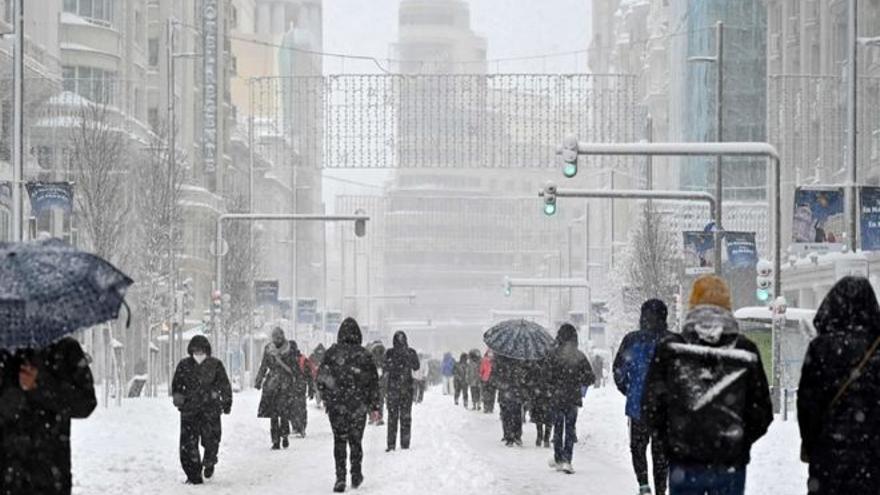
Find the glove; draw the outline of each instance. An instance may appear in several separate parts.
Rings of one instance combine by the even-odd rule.
[[[226,415],[229,415],[231,412],[231,406],[227,406],[223,409],[223,413]]]
[[[370,414],[370,418],[372,422],[378,422],[380,418],[380,412],[376,410],[377,411],[372,411]]]
[[[259,382],[255,383],[254,387],[256,390],[260,390],[262,386],[263,385]]]
[[[184,395],[179,393],[176,393],[172,395],[172,397],[173,405],[178,408],[180,408],[184,405],[185,401],[185,399]]]

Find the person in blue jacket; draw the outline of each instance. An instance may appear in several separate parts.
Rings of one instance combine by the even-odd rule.
[[[455,360],[450,352],[444,354],[441,366],[441,373],[443,381],[443,395],[452,395],[452,383],[454,372]]]
[[[625,411],[630,423],[630,446],[633,466],[639,486],[639,494],[651,494],[648,476],[648,467],[646,451],[650,442],[653,459],[655,494],[664,495],[666,490],[668,465],[662,441],[641,417],[641,406],[647,373],[657,345],[662,338],[670,334],[667,325],[668,310],[665,304],[657,299],[651,299],[642,304],[639,330],[631,332],[624,337],[613,364],[613,373],[616,386],[627,398]]]

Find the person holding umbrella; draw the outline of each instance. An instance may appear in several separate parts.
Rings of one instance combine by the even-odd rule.
[[[213,476],[221,439],[221,414],[230,414],[232,405],[232,391],[229,379],[222,362],[211,355],[211,345],[204,335],[196,335],[190,341],[187,347],[188,357],[180,360],[172,380],[172,398],[181,415],[180,454],[180,461],[187,478],[187,484],[202,484],[204,478],[209,478]],[[204,457],[199,450],[199,443],[204,447]]]
[[[0,275],[4,292],[0,315],[0,494],[69,495],[72,488],[72,468],[70,442],[71,419],[88,418],[97,404],[88,357],[78,342],[68,336],[75,331],[117,319],[127,289],[133,281],[100,257],[74,249],[56,238],[34,242],[0,245]]]

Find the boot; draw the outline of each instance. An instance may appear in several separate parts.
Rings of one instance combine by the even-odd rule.
[[[280,446],[279,442],[273,442],[271,449],[272,450],[280,450]]]
[[[282,438],[281,444],[284,449],[290,448],[289,447],[289,440],[286,436]]]
[[[334,486],[333,491],[333,492],[338,493],[342,493],[344,492],[346,488],[346,484],[345,480],[337,480]]]
[[[203,471],[203,475],[205,479],[209,479],[213,477],[214,471],[214,466],[212,465],[205,465]]]
[[[649,495],[652,493],[650,485],[641,485],[639,488],[639,495]]]
[[[363,484],[364,478],[362,474],[358,472],[359,473],[354,473],[351,475],[351,479],[352,487],[356,489]]]

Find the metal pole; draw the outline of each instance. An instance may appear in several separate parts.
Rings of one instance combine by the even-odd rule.
[[[322,265],[323,263],[323,280],[322,284],[323,292],[322,305],[323,309],[322,313],[320,333],[322,336],[326,330],[326,323],[328,300],[328,291],[327,282],[328,278],[327,257],[327,231],[326,224],[322,224],[323,258]],[[322,203],[322,210],[326,215],[326,204]]]
[[[585,280],[590,284],[590,218],[590,205],[588,199],[585,202],[585,212],[584,221],[585,227],[584,242]],[[587,336],[589,341],[591,337],[592,299],[592,292],[590,288],[586,288],[586,296],[584,317]]]
[[[715,237],[714,262],[716,275],[722,275],[722,242],[723,238],[722,215],[723,189],[723,157],[719,154],[716,158],[715,177],[715,197],[716,201],[715,214]],[[715,90],[716,120],[716,142],[723,142],[723,22],[719,21],[716,24],[716,86]]]
[[[646,189],[653,190],[654,186],[653,175],[653,155],[646,155]],[[646,120],[646,142],[653,142],[653,118],[651,114],[648,114]],[[651,204],[650,199],[648,204]]]
[[[855,253],[857,246],[857,222],[858,214],[857,197],[857,145],[857,51],[858,45],[857,12],[857,0],[848,0],[848,27],[849,53],[847,102],[847,120],[849,128],[848,139],[849,191],[849,199],[848,203],[849,213],[848,229],[850,250]]]
[[[23,201],[24,166],[23,162],[24,156],[23,152],[24,130],[23,114],[24,108],[24,45],[25,41],[24,30],[24,0],[15,0],[14,24],[15,28],[14,60],[13,75],[13,107],[14,119],[13,126],[13,178],[12,197],[13,202],[12,209],[12,238],[15,243],[24,240],[23,229],[24,216]]]
[[[255,193],[254,180],[255,159],[254,126],[254,79],[249,77],[248,82],[249,97],[248,95],[249,108],[248,131],[249,164],[248,183],[248,196],[249,200],[248,213],[254,213],[254,197]],[[253,358],[253,336],[255,323],[254,316],[255,301],[253,305],[249,305],[249,314],[246,320],[248,325],[248,347],[249,353],[247,367],[253,377],[254,373]],[[254,252],[254,233],[253,224],[249,223],[249,252],[252,268],[255,257]],[[254,292],[255,279],[251,275],[251,285],[248,298],[255,297]],[[245,387],[249,386],[243,379],[242,386]],[[241,369],[244,370],[246,367],[242,365]]]
[[[572,253],[572,231],[573,227],[570,222],[567,227],[567,236],[568,252],[567,256],[568,272],[567,274],[569,278],[572,278],[572,262],[573,258]],[[573,289],[569,287],[568,294],[568,307],[573,310]]]
[[[174,47],[174,18],[168,18],[166,25],[166,75],[168,138],[168,158],[169,164],[167,200],[165,205],[167,209],[166,213],[168,222],[168,246],[169,288],[172,304],[176,305],[176,284],[174,256],[174,233],[172,213],[174,207],[170,203],[174,196],[173,191],[175,178],[176,160],[176,149],[174,81],[175,80],[173,51]],[[172,312],[169,336],[169,365],[172,372],[177,361],[178,351],[177,335],[178,331],[174,324],[174,316]]]
[[[345,281],[346,273],[345,238],[343,229],[339,229],[340,237],[340,304],[339,309],[344,315],[345,311],[345,305],[344,296],[346,289],[346,285]]]

